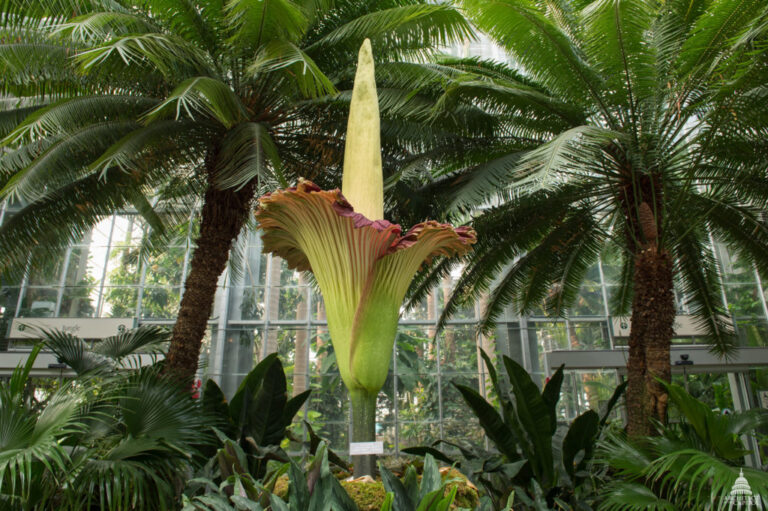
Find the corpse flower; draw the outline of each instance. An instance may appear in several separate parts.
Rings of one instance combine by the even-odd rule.
[[[420,266],[435,256],[455,256],[467,252],[475,241],[475,232],[467,227],[454,227],[433,221],[419,223],[403,234],[400,226],[383,219],[383,180],[381,160],[378,104],[370,42],[366,40],[360,50],[349,115],[343,174],[342,190],[324,191],[310,181],[300,179],[296,187],[280,190],[260,198],[256,216],[261,228],[264,251],[277,254],[293,269],[312,272],[324,298],[328,325],[341,376],[350,393],[352,406],[352,442],[375,441],[375,420],[376,398],[386,379],[399,319],[400,309],[409,286]],[[373,474],[373,457],[360,458],[355,462],[355,475]]]

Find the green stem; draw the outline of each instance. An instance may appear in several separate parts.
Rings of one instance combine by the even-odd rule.
[[[377,393],[370,393],[362,389],[355,389],[350,391],[352,411],[352,442],[371,442],[375,441],[375,425],[376,421],[375,417],[376,409]],[[376,459],[376,455],[359,455],[353,456],[354,472],[354,477],[361,477],[365,475],[375,477]]]

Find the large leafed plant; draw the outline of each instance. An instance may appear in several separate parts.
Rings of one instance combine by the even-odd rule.
[[[417,224],[403,234],[400,226],[383,219],[383,180],[381,160],[379,110],[370,42],[366,40],[360,51],[350,109],[345,150],[342,190],[324,191],[310,181],[300,180],[298,186],[262,196],[256,216],[263,231],[264,250],[283,257],[291,268],[313,272],[325,300],[328,324],[342,378],[351,395],[353,422],[352,442],[374,441],[376,398],[386,379],[402,303],[406,292],[416,272],[423,263],[438,255],[451,256],[467,252],[476,239],[472,229],[429,221]],[[356,462],[355,474],[370,473],[374,470],[372,457]]]

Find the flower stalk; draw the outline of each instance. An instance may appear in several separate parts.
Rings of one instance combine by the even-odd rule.
[[[342,379],[350,393],[352,405],[352,442],[375,441],[376,398],[386,379],[397,330],[401,304],[412,280],[421,265],[437,256],[454,256],[466,253],[475,241],[473,229],[429,221],[418,224],[403,234],[400,226],[383,219],[383,183],[379,128],[380,122],[370,42],[366,40],[360,52],[349,117],[342,192],[338,190],[324,191],[313,183],[300,179],[296,187],[276,191],[260,198],[256,216],[263,234],[264,251],[274,253],[286,260],[289,267],[302,271],[312,271],[324,298],[330,335]],[[374,457],[356,457],[354,475],[373,475],[375,464]]]

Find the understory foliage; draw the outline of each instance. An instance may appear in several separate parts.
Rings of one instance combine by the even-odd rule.
[[[694,398],[678,385],[667,384],[669,395],[682,417],[681,423],[659,428],[660,436],[629,440],[623,432],[613,430],[599,445],[596,456],[600,463],[609,469],[609,476],[600,492],[600,510],[609,511],[651,510],[668,511],[688,509],[705,510],[729,509],[730,503],[726,498],[741,471],[748,482],[754,496],[759,496],[764,504],[768,495],[768,473],[744,466],[744,456],[750,453],[742,439],[752,437],[757,429],[768,425],[768,410],[756,409],[728,414],[713,411],[703,403]]]
[[[504,373],[499,377],[487,353],[481,352],[485,361],[498,405],[494,406],[474,389],[465,385],[455,384],[466,404],[472,410],[495,449],[490,451],[458,441],[438,441],[431,447],[420,447],[405,449],[408,454],[432,454],[447,463],[455,464],[497,503],[506,502],[512,494],[516,505],[547,509],[556,506],[562,509],[584,509],[595,503],[596,491],[590,469],[593,455],[614,407],[624,391],[626,384],[619,385],[601,416],[591,409],[579,416],[567,427],[558,424],[558,404],[564,372],[561,365],[540,391],[525,369],[509,357],[503,356]],[[458,450],[461,456],[455,460],[450,455],[435,448],[441,444]]]
[[[42,344],[77,373],[75,377],[64,381],[60,387],[49,392],[35,388],[29,375],[42,345],[36,346],[23,367],[17,368],[8,382],[0,384],[0,502],[4,509],[118,510],[135,509],[173,509],[178,493],[195,466],[205,462],[204,450],[215,443],[211,428],[215,422],[185,388],[161,375],[157,365],[142,366],[137,354],[158,352],[168,341],[168,332],[155,326],[141,328],[100,341],[93,349],[81,339],[63,332],[44,332]]]

